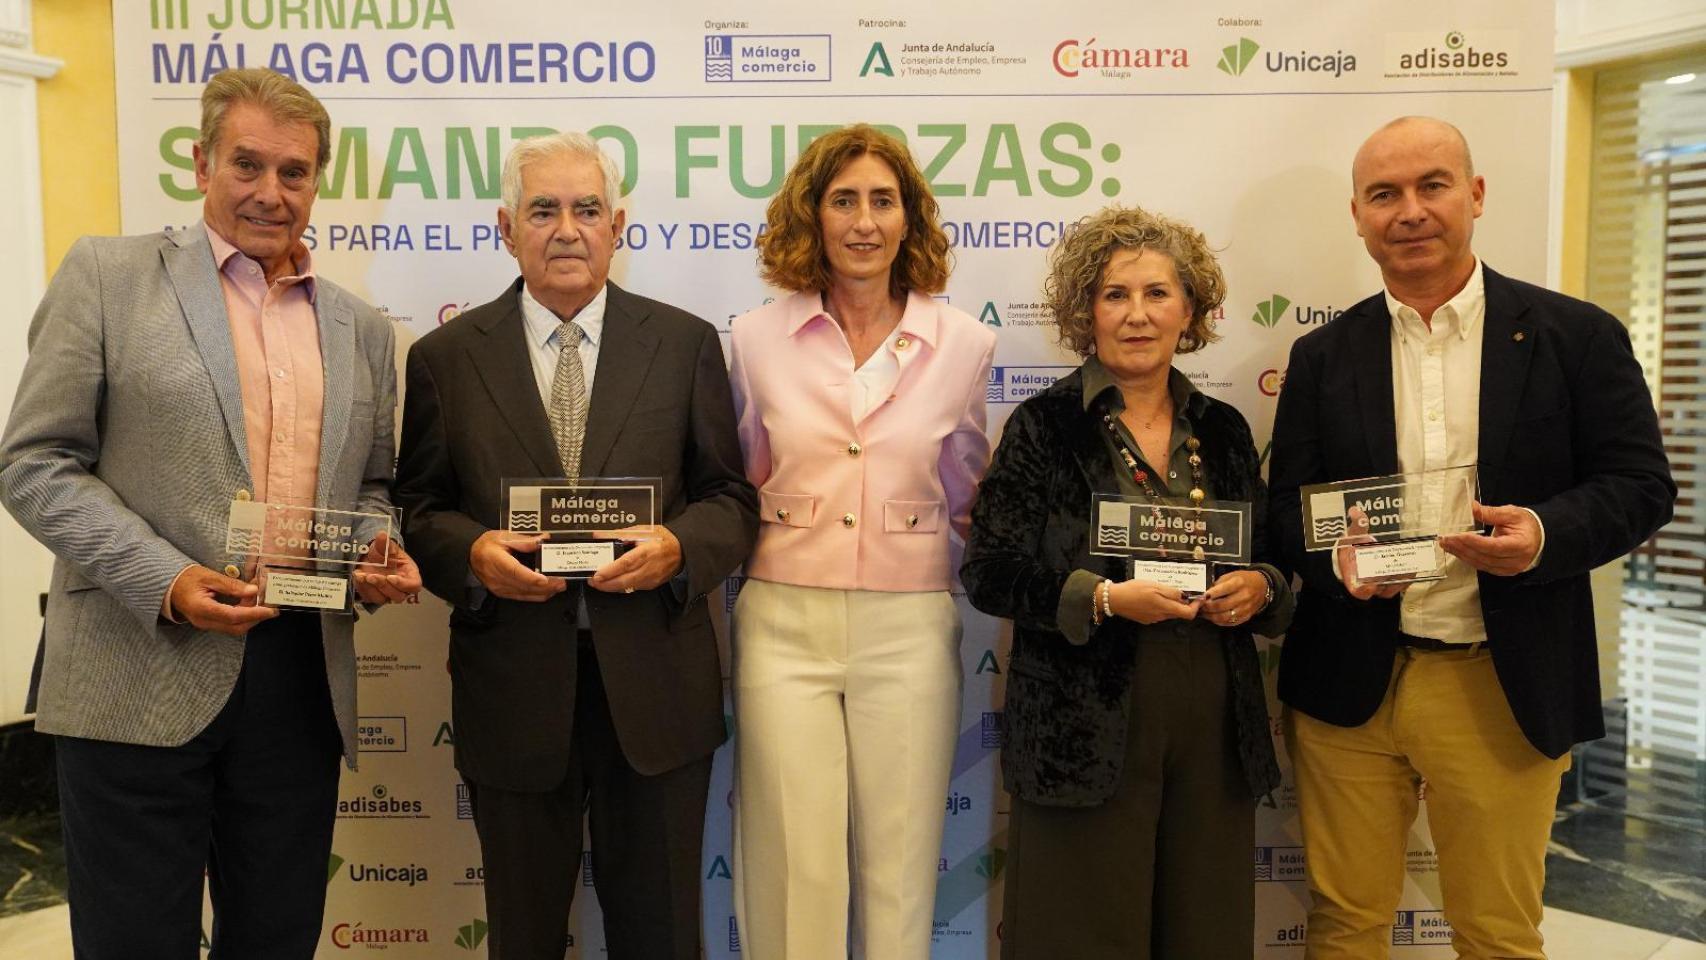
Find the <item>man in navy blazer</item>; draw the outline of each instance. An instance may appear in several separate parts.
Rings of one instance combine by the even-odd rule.
[[[1670,519],[1675,492],[1648,386],[1620,321],[1593,305],[1502,276],[1477,260],[1470,243],[1486,195],[1461,132],[1443,121],[1406,116],[1381,128],[1360,148],[1353,166],[1352,215],[1386,288],[1294,344],[1274,429],[1270,518],[1284,566],[1303,577],[1297,612],[1283,648],[1279,684],[1297,786],[1311,897],[1305,958],[1385,958],[1403,883],[1406,836],[1424,779],[1445,911],[1459,957],[1541,958],[1540,916],[1545,854],[1558,786],[1572,744],[1604,735],[1589,571],[1631,551]],[[1406,587],[1363,583],[1349,550],[1309,553],[1304,548],[1299,487],[1314,483],[1421,471],[1478,464],[1477,531],[1444,536],[1445,578]]]

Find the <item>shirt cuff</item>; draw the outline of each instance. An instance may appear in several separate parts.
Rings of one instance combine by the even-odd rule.
[[[1082,645],[1087,643],[1096,626],[1092,618],[1092,603],[1094,603],[1097,585],[1106,578],[1086,570],[1078,569],[1069,574],[1062,589],[1057,609],[1057,627],[1072,645]]]
[[[1526,573],[1535,569],[1539,564],[1544,551],[1546,537],[1543,523],[1537,512],[1527,507],[1522,507],[1534,520],[1539,531],[1539,545],[1533,559],[1522,572]]]
[[[171,600],[176,584],[186,572],[196,565],[192,564],[181,569],[169,585],[162,601],[161,618],[168,623],[177,624],[184,622],[175,614]]]

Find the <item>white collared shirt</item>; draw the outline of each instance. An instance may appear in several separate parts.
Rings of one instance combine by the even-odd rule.
[[[1478,463],[1482,352],[1486,304],[1482,264],[1478,260],[1464,288],[1434,312],[1429,326],[1414,309],[1401,303],[1387,290],[1385,297],[1390,316],[1395,423],[1399,472],[1407,474]],[[1411,584],[1402,595],[1400,624],[1403,633],[1454,643],[1472,643],[1486,640],[1476,570],[1448,554],[1443,580]]]
[[[899,323],[878,348],[854,373],[854,388],[851,392],[851,414],[854,422],[858,423],[875,408],[888,400],[893,393],[902,371],[896,344],[900,336]]]
[[[561,347],[559,340],[560,317],[535,299],[523,282],[520,299],[529,354],[537,387],[543,404],[548,411]],[[578,348],[587,395],[590,401],[596,372],[609,289],[607,283],[571,320],[583,333]]]

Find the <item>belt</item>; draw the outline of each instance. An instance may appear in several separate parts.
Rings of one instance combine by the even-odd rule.
[[[1452,643],[1433,638],[1414,636],[1400,631],[1397,640],[1397,646],[1424,652],[1465,652],[1473,653],[1491,646],[1489,641],[1481,641],[1469,643]]]

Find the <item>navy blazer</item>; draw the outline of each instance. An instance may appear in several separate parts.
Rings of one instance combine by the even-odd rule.
[[[1545,526],[1545,546],[1537,568],[1513,577],[1479,574],[1481,605],[1494,664],[1511,709],[1528,740],[1547,757],[1560,757],[1573,743],[1604,736],[1593,608],[1588,572],[1633,550],[1670,520],[1676,494],[1650,394],[1625,328],[1614,316],[1591,304],[1485,270],[1486,312],[1482,357],[1478,455],[1481,503],[1530,507]],[[1271,536],[1281,569],[1303,576],[1297,611],[1282,652],[1278,693],[1286,704],[1320,720],[1342,726],[1359,726],[1373,715],[1386,695],[1399,629],[1399,600],[1354,600],[1331,571],[1329,552],[1304,552],[1299,488],[1306,484],[1398,473],[1389,313],[1383,296],[1376,294],[1294,344],[1276,416],[1271,465]]]

